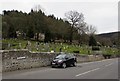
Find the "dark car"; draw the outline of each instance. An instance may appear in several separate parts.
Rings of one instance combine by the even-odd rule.
[[[64,54],[59,54],[59,55],[55,57],[51,63],[52,67],[61,67],[65,68],[72,65],[72,66],[76,66],[77,61],[76,57],[72,54],[66,54],[62,53]]]

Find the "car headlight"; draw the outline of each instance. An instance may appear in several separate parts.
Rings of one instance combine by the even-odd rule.
[[[58,61],[59,63],[63,61],[61,60]]]

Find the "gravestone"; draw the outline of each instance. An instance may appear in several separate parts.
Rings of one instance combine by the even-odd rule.
[[[20,42],[19,45],[20,50],[22,47]]]
[[[37,51],[39,51],[39,41],[38,43],[37,41],[35,46]]]
[[[10,49],[11,48],[11,44],[9,43],[8,45],[8,49]]]

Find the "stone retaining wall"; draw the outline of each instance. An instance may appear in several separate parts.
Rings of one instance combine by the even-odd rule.
[[[44,53],[32,53],[26,50],[20,50],[18,51],[2,51],[2,53],[1,52],[0,54],[2,54],[2,70],[4,72],[12,71],[17,70],[27,69],[40,67],[45,66],[51,65],[50,64],[51,62],[54,57],[60,53],[46,53],[48,52]],[[85,62],[99,60],[103,59],[104,58],[100,55],[94,56],[96,55],[80,55],[76,54],[77,58],[77,61],[80,62]]]

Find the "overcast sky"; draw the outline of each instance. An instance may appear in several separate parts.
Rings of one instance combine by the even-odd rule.
[[[84,14],[85,20],[88,24],[93,25],[96,27],[97,31],[97,33],[105,33],[118,31],[118,1],[116,0],[58,0],[60,1],[56,0],[43,0],[45,1],[41,0],[0,0],[0,12],[1,14],[3,10],[17,10],[25,12],[30,12],[31,8],[33,8],[37,5],[39,5],[41,6],[43,11],[44,11],[46,15],[53,14],[56,16],[54,17],[65,18],[65,13],[71,10],[75,10],[79,12]]]

